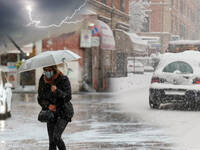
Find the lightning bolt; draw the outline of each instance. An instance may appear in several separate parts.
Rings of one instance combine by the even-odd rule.
[[[64,24],[75,24],[83,21],[83,19],[75,21],[69,21],[71,20],[75,17],[74,16],[78,14],[81,10],[87,3],[88,0],[84,0],[86,1],[77,9],[75,9],[75,10],[71,16],[68,16],[63,19],[59,24],[53,24],[45,26],[39,24],[42,22],[38,20],[34,20],[32,17],[32,9],[30,5],[28,6],[27,7],[28,14],[30,22],[30,23],[27,24],[27,26],[35,26],[37,28],[46,28],[55,27],[59,28],[60,27]]]

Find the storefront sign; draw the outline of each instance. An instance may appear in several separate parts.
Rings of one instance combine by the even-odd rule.
[[[81,33],[80,47],[83,48],[91,48],[91,43],[92,39],[91,41],[92,35],[91,30],[82,30]]]

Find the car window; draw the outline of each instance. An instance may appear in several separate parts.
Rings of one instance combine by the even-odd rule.
[[[193,69],[192,68],[188,63],[181,61],[176,61],[178,62],[173,62],[167,65],[163,70],[163,72],[173,73],[177,71],[179,71],[181,73],[190,74],[188,73],[193,73]]]

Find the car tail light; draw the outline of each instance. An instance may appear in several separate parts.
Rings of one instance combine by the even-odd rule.
[[[158,77],[154,77],[151,79],[151,83],[157,83],[155,82],[159,83],[159,78]]]
[[[200,84],[200,78],[196,78],[193,80],[193,84]]]
[[[165,79],[160,78],[156,77],[152,77],[151,82],[152,83],[164,83],[165,81]]]

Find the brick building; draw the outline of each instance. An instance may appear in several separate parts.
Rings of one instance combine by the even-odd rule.
[[[129,0],[89,0],[88,3],[89,8],[97,13],[98,17],[98,19],[103,21],[109,25],[113,30],[116,29],[120,29],[118,28],[128,31],[129,29]]]
[[[198,0],[143,0],[143,2],[149,2],[149,6],[147,7],[146,12],[148,16],[147,21],[148,22],[144,23],[144,28],[143,33],[140,33],[140,35],[151,36],[156,36],[160,37],[161,41],[161,52],[163,53],[167,49],[169,41],[174,39],[176,38],[193,40],[198,39],[200,38],[199,25],[199,20],[200,18],[198,14],[199,14],[200,10],[200,1]],[[131,0],[134,1],[140,1],[138,0]]]
[[[128,12],[129,4],[129,0],[88,0],[87,4],[87,8],[90,12],[94,12],[86,15],[84,14],[85,21],[82,24],[82,28],[79,30],[68,33],[64,33],[59,36],[46,39],[43,40],[42,45],[42,50],[49,50],[54,49],[52,50],[63,49],[69,49],[78,54],[82,57],[79,63],[79,67],[78,67],[80,78],[78,82],[80,90],[82,86],[83,80],[90,86],[94,89],[98,91],[102,91],[108,88],[108,83],[107,78],[109,73],[115,72],[116,65],[116,56],[118,52],[117,50],[113,50],[108,47],[101,47],[103,46],[87,48],[80,47],[80,37],[82,29],[87,29],[89,28],[90,21],[95,24],[97,21],[100,22],[100,28],[110,28],[106,31],[111,31],[116,29],[120,29],[125,31],[129,31],[129,17]],[[104,40],[101,44],[104,42],[109,42]],[[50,43],[49,45],[49,41],[51,41]]]
[[[179,35],[181,39],[199,39],[199,34],[196,33],[197,24],[199,20],[199,8],[200,6],[196,3],[199,1],[195,0],[151,0],[150,7],[149,9],[151,10],[149,16],[149,31],[152,32],[167,32],[172,34],[170,35]]]

